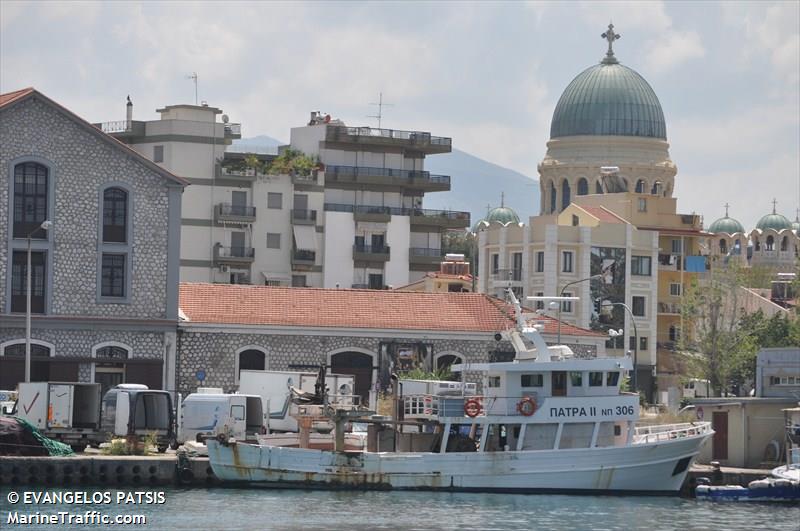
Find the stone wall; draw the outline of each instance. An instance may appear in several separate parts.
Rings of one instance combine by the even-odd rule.
[[[0,232],[4,240],[8,234],[8,224],[13,221],[9,212],[9,196],[13,173],[12,161],[21,157],[37,157],[49,162],[54,201],[50,208],[52,216],[52,288],[50,292],[50,315],[96,315],[106,317],[164,318],[166,314],[167,270],[168,182],[164,177],[145,166],[123,150],[99,138],[65,115],[33,97],[21,102],[2,112],[0,123],[0,171],[5,176],[0,187]],[[102,187],[111,182],[122,182],[130,188],[133,232],[128,274],[132,279],[130,303],[97,303],[98,239],[101,218],[99,194]],[[0,246],[0,312],[7,308],[7,275],[10,271],[7,244]],[[13,247],[24,248],[24,240],[13,240]]]
[[[129,347],[129,359],[140,359],[163,360],[165,333],[157,332],[117,330],[99,330],[33,329],[31,339],[54,345],[51,355],[61,358],[77,357],[87,358],[92,356],[93,348],[97,345],[108,342],[120,343]],[[10,342],[25,342],[25,329],[10,329],[0,329],[0,345]],[[91,382],[91,363],[81,363],[79,367],[79,382]]]
[[[491,334],[487,334],[486,340],[464,339],[425,339],[396,336],[390,336],[377,338],[369,337],[327,335],[323,336],[297,335],[272,335],[179,330],[178,349],[177,389],[183,393],[193,392],[201,384],[196,377],[198,370],[204,370],[206,377],[201,386],[210,387],[220,387],[227,391],[236,391],[236,353],[247,348],[261,349],[266,353],[267,369],[280,371],[293,370],[292,365],[317,366],[327,361],[330,354],[347,350],[366,351],[378,356],[381,342],[415,343],[421,342],[433,346],[433,357],[443,354],[461,354],[468,363],[484,363],[489,361],[490,351],[514,352],[509,342],[496,342]],[[596,348],[592,345],[569,345],[579,357],[592,357]],[[468,371],[468,381],[482,383],[482,373]]]

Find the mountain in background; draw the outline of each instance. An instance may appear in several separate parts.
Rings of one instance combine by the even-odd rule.
[[[436,192],[425,194],[424,207],[432,209],[444,209],[471,212],[472,224],[486,216],[487,206],[495,207],[500,205],[501,193],[505,193],[505,205],[514,209],[522,222],[527,223],[528,217],[538,215],[540,198],[539,182],[511,169],[505,168],[459,150],[455,149],[450,153],[430,156],[425,160],[425,169],[432,173],[451,176],[451,190],[447,192]],[[246,152],[276,154],[278,146],[287,144],[264,134],[251,138],[235,140],[229,150],[237,152]]]

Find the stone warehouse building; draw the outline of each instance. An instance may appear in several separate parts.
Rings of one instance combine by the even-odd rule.
[[[0,389],[13,388],[24,378],[27,254],[31,246],[31,269],[32,357],[31,380],[100,382],[106,387],[123,382],[143,383],[155,388],[173,388],[178,304],[181,195],[187,182],[156,165],[34,89],[30,88],[0,95],[0,233],[5,242],[0,248]],[[45,220],[53,224],[47,231],[40,228]]]
[[[187,394],[199,386],[223,387],[227,392],[237,389],[239,370],[315,370],[323,363],[334,373],[355,375],[355,391],[374,404],[374,391],[386,388],[391,372],[405,367],[438,368],[457,362],[474,363],[513,359],[514,351],[508,341],[496,341],[495,335],[514,326],[513,309],[505,302],[484,294],[468,293],[436,293],[181,283],[180,294],[182,318],[178,334],[178,390]],[[562,323],[561,340],[581,356],[605,355],[605,335]],[[554,342],[559,328],[556,319],[541,317],[545,339]],[[478,381],[479,373],[468,373],[472,381]]]

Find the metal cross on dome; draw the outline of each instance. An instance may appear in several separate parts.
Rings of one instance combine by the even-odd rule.
[[[612,22],[608,26],[608,30],[600,36],[608,41],[608,50],[606,56],[606,60],[609,62],[617,62],[614,56],[613,47],[613,42],[621,38],[621,35],[614,32],[614,26]]]
[[[726,202],[724,206],[726,210],[725,211],[725,217],[728,217],[728,214],[729,204]]]

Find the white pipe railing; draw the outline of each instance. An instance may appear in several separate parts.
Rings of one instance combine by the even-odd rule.
[[[712,433],[710,422],[700,422],[696,423],[687,423],[636,427],[633,444],[649,443],[708,434]]]

